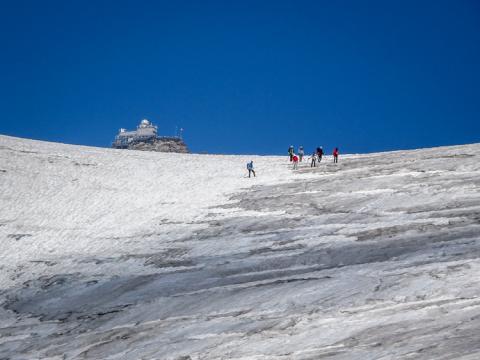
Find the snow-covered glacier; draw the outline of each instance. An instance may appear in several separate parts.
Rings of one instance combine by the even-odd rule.
[[[480,359],[480,144],[372,154],[341,156],[337,165],[327,156],[316,169],[304,163],[294,172],[286,157],[232,156],[154,153],[75,146],[0,136],[0,359],[454,359]],[[247,178],[245,164],[253,159],[258,177]]]

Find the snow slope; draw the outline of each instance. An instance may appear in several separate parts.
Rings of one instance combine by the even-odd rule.
[[[201,359],[224,358],[265,359],[480,359],[480,286],[477,280],[480,267],[480,144],[342,157],[336,166],[328,156],[319,168],[311,169],[305,164],[293,173],[285,157],[233,156],[153,153],[94,148],[50,143],[0,136],[0,358],[25,359]],[[245,163],[252,158],[259,177],[247,179]]]

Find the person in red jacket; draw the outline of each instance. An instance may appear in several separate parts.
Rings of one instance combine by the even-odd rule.
[[[298,155],[294,154],[293,155],[292,159],[293,161],[293,169],[298,169],[298,165],[299,159]]]
[[[339,152],[338,147],[335,147],[333,151],[333,159],[334,163],[338,163],[338,156]]]

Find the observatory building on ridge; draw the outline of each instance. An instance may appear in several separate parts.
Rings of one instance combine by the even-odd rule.
[[[136,142],[151,142],[157,139],[157,135],[158,127],[150,123],[150,121],[144,118],[137,127],[137,129],[132,131],[128,131],[123,128],[120,129],[118,134],[115,138],[115,142],[111,145],[115,148],[121,148],[126,149],[132,144]]]
[[[188,149],[181,136],[158,136],[158,127],[154,125],[147,119],[142,119],[136,130],[129,131],[123,128],[120,129],[112,145],[113,148],[120,149],[127,149],[164,152],[172,152],[189,153]]]

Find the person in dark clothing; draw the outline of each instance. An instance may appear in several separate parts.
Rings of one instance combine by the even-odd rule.
[[[249,161],[251,162],[247,163],[247,169],[249,173],[249,177],[250,179],[252,172],[255,178],[256,176],[255,172],[254,170],[253,161]]]
[[[322,159],[324,153],[323,148],[321,145],[320,147],[318,147],[316,152],[317,152],[318,163],[320,163]]]
[[[333,149],[333,159],[334,163],[338,163],[338,158],[339,152],[338,147],[335,147],[334,151]]]
[[[293,160],[294,153],[294,149],[293,145],[291,145],[288,150],[288,153],[290,158],[290,162],[294,161]]]

